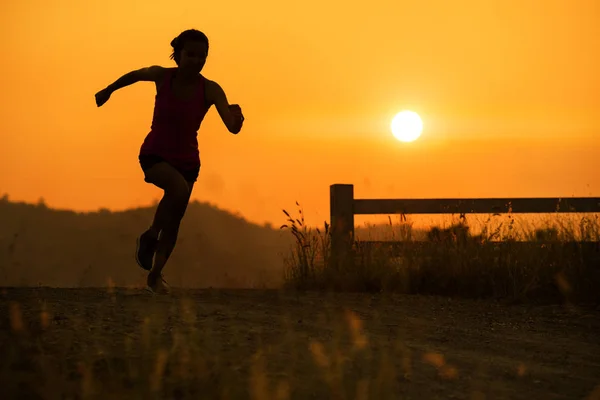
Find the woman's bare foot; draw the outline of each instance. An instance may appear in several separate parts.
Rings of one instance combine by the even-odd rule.
[[[152,273],[148,275],[147,282],[147,289],[153,293],[162,294],[170,294],[170,289],[163,277],[162,274],[156,277]]]

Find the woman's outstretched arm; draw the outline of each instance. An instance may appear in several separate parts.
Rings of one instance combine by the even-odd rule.
[[[158,82],[161,78],[163,76],[164,68],[160,66],[149,66],[151,67],[146,67],[126,73],[108,86],[95,94],[97,106],[99,107],[108,101],[112,93],[120,89],[141,81],[149,81]]]

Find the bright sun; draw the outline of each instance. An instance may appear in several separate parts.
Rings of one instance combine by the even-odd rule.
[[[405,110],[400,112],[392,119],[391,126],[392,133],[395,138],[403,142],[411,142],[417,139],[421,134],[423,128],[423,124],[421,119],[417,113],[409,110]]]

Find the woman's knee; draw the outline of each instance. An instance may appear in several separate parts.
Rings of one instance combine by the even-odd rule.
[[[190,197],[189,186],[181,186],[166,193],[166,194],[170,196],[178,209],[181,209],[186,207]]]
[[[190,195],[189,187],[184,184],[182,185],[175,186],[169,189],[165,190],[165,196],[169,201],[170,207],[170,212],[175,219],[181,219],[187,207],[189,201]]]

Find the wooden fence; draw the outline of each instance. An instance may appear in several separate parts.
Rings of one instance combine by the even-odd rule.
[[[349,254],[354,242],[354,215],[403,214],[491,214],[514,213],[596,213],[600,212],[600,198],[583,197],[573,198],[491,198],[469,199],[354,199],[354,186],[350,184],[335,184],[330,186],[330,208],[331,246],[332,256],[336,258]]]

